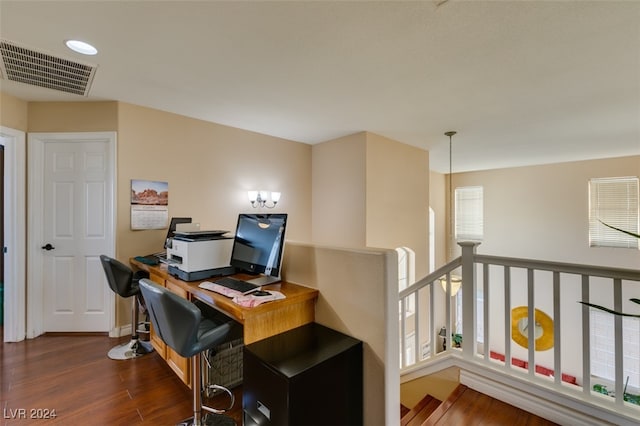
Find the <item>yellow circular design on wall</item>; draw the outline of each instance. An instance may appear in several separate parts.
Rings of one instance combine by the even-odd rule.
[[[539,309],[535,309],[534,314],[535,328],[534,332],[535,340],[535,351],[544,351],[552,348],[554,343],[553,320],[545,313]],[[512,309],[511,318],[512,316],[512,339],[519,345],[528,349],[528,307],[524,306],[520,306]]]

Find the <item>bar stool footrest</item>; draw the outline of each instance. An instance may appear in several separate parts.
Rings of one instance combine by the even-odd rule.
[[[231,418],[223,415],[210,413],[203,414],[203,416],[200,424],[210,426],[237,426],[236,422]],[[195,425],[193,416],[177,424],[177,426],[190,426]]]
[[[154,350],[150,342],[137,339],[133,339],[128,342],[114,347],[108,352],[108,358],[115,360],[126,360],[139,357],[149,353]]]

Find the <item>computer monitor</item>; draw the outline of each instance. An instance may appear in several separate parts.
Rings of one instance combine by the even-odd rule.
[[[188,217],[172,217],[170,223],[167,233],[167,235],[165,239],[164,248],[169,248],[170,241],[175,235],[176,230],[178,224],[187,223],[192,223],[192,218]]]
[[[230,265],[242,271],[252,274],[262,274],[262,276],[249,281],[259,286],[280,281],[281,264],[285,240],[285,233],[287,218],[287,214],[239,214],[233,245]]]

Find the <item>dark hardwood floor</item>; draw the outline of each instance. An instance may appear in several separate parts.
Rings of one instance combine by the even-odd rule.
[[[192,415],[192,395],[190,389],[182,383],[156,352],[133,360],[115,361],[107,357],[108,350],[117,344],[127,342],[129,338],[112,339],[104,335],[46,335],[16,343],[3,343],[0,352],[0,426],[29,425],[155,425],[174,425]],[[496,425],[549,426],[553,423],[461,386],[451,396],[433,411],[427,420],[421,419],[418,423],[430,425]],[[228,414],[238,425],[242,425],[242,385],[234,389],[236,404]],[[227,401],[223,396],[211,401],[212,406],[223,406]],[[55,414],[55,418],[42,418],[50,414]]]
[[[420,424],[424,426],[437,426],[460,425],[471,426],[492,425],[525,426],[557,426],[557,424],[513,406],[476,391],[463,385],[459,385],[450,396],[431,413],[425,421]]]
[[[0,425],[45,425],[52,424],[75,425],[173,425],[192,415],[192,395],[190,389],[180,381],[156,352],[133,360],[120,361],[112,360],[107,357],[108,350],[117,344],[127,342],[129,338],[112,339],[104,335],[45,335],[37,338],[16,343],[3,343],[0,352],[0,407],[2,415]],[[238,425],[242,425],[242,386],[234,388],[236,400],[233,410],[228,413]],[[211,402],[213,406],[224,406],[226,399],[216,405],[215,397]],[[45,419],[41,418],[51,414],[55,414],[55,418]],[[0,340],[2,340],[2,327],[0,327]]]

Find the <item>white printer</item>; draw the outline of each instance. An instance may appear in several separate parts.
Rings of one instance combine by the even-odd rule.
[[[185,281],[190,281],[206,279],[214,276],[234,274],[235,270],[230,264],[231,255],[234,238],[224,236],[228,231],[217,231],[197,231],[183,232],[177,231],[167,249],[168,269],[170,273]]]

